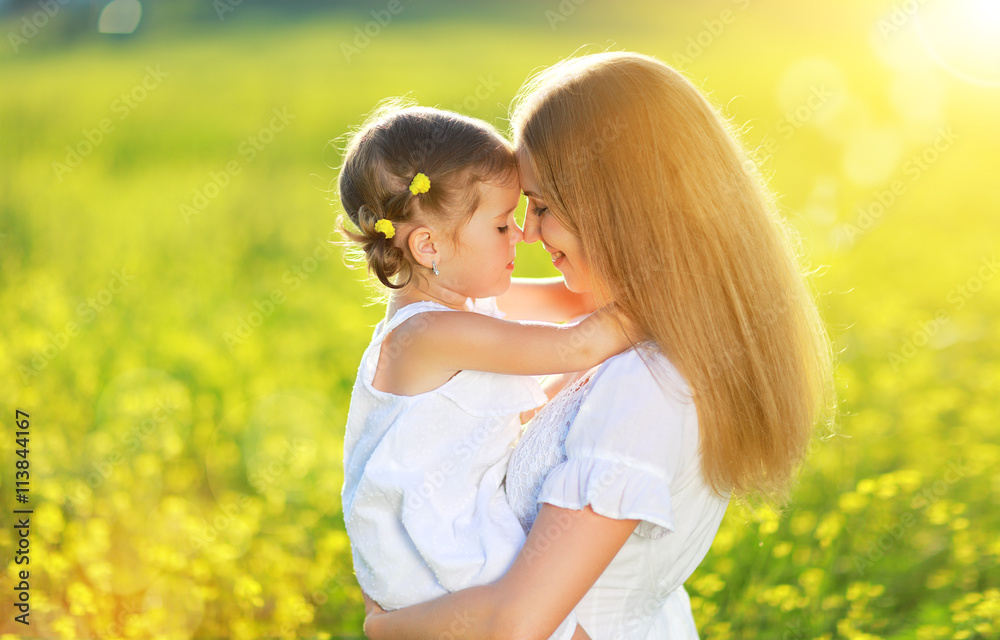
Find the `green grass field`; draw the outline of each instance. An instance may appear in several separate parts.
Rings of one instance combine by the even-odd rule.
[[[242,6],[221,21],[148,29],[129,39],[59,39],[57,19],[20,47],[0,45],[0,375],[4,436],[0,442],[1,598],[15,601],[20,570],[30,569],[30,634],[59,638],[334,637],[360,634],[363,613],[339,509],[343,426],[358,360],[381,313],[363,280],[329,244],[339,210],[333,200],[339,140],[383,97],[408,94],[421,103],[464,111],[506,129],[505,108],[530,73],[578,50],[627,49],[652,54],[681,68],[725,110],[757,151],[794,226],[837,351],[840,410],[835,432],[819,434],[792,501],[782,515],[732,504],[708,557],[687,584],[702,638],[994,639],[1000,631],[1000,424],[1000,251],[997,247],[1000,88],[965,82],[906,45],[903,31],[883,36],[876,27],[893,4],[809,6],[725,1],[670,9],[648,3],[548,3],[501,9],[435,11],[412,4],[363,45],[355,37],[373,19],[366,9],[281,20]],[[17,565],[15,422],[18,409],[30,415],[30,566]],[[536,246],[519,248],[517,276],[553,275],[543,252]],[[0,638],[27,637],[4,604]],[[19,19],[7,19],[0,35],[21,29]]]

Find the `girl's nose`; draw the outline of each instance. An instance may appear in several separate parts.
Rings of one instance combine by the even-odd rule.
[[[515,245],[519,243],[524,240],[524,233],[521,227],[514,220],[513,226],[514,228],[509,235],[511,236],[511,244]]]

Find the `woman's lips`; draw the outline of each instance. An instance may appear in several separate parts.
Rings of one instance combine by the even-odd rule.
[[[562,261],[565,256],[563,252],[559,251],[551,252],[552,262],[554,266],[558,266]]]

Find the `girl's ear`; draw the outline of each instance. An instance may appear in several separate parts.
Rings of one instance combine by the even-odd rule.
[[[434,242],[434,234],[433,230],[425,226],[414,228],[407,237],[407,245],[415,261],[426,268],[431,270],[433,261],[440,263],[441,259]]]

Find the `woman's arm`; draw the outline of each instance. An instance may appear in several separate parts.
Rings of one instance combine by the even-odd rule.
[[[467,639],[543,640],[549,637],[583,597],[622,547],[637,525],[639,520],[617,520],[597,515],[589,507],[576,511],[544,504],[519,555],[506,575],[492,584],[458,591],[429,602],[386,613],[373,612],[365,621],[365,634],[373,640],[419,639],[438,640],[447,633]]]
[[[418,368],[423,371],[452,372],[463,370],[473,370],[520,375],[539,375],[587,370],[631,346],[635,331],[606,306],[572,325],[559,325],[544,323],[518,323],[469,312],[429,312],[420,314],[403,323],[387,338],[388,350],[383,347],[382,358],[396,361],[389,365],[402,369]]]
[[[496,298],[497,305],[509,320],[532,320],[561,323],[582,315],[589,314],[596,310],[592,294],[571,292],[566,286],[564,280],[561,276],[552,278],[513,278],[508,291]]]

